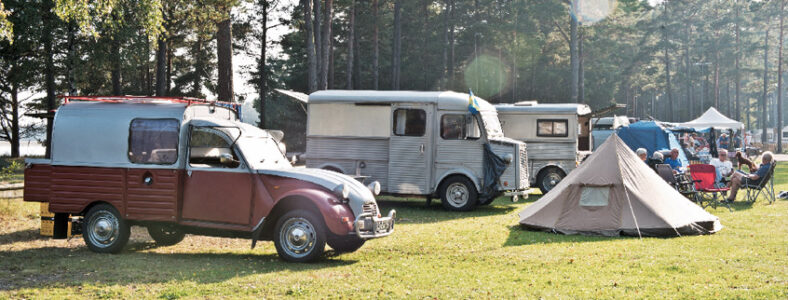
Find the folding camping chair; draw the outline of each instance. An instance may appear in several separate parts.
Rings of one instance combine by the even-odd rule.
[[[773,161],[771,164],[770,169],[764,177],[757,180],[751,180],[744,178],[742,184],[742,188],[746,190],[746,196],[747,202],[754,203],[760,195],[762,191],[766,196],[770,204],[774,203],[775,201],[773,178],[773,174],[775,170],[776,166],[776,162]]]
[[[667,164],[656,164],[656,170],[660,177],[664,180],[680,193],[689,199],[693,201],[698,201],[697,197],[697,193],[692,183],[691,179],[687,178],[684,174],[680,174],[674,175],[671,167]]]
[[[717,194],[719,193],[723,195],[723,201],[724,197],[730,189],[729,187],[719,188],[715,186],[717,172],[716,169],[713,165],[705,164],[689,165],[691,177],[699,194],[697,197],[699,205],[704,208],[710,206],[712,206],[715,210],[720,203]],[[722,202],[731,212],[733,211],[727,202]],[[708,200],[704,206],[704,199],[708,199]]]

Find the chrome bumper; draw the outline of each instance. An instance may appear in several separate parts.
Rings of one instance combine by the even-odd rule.
[[[395,210],[391,210],[388,215],[389,216],[379,218],[371,213],[362,213],[357,216],[354,222],[354,228],[357,236],[362,239],[369,239],[383,237],[390,235],[393,231],[394,227],[396,212]]]
[[[508,191],[504,192],[504,196],[511,197],[512,197],[512,202],[516,202],[518,201],[520,196],[527,198],[533,191],[531,188],[523,190]]]

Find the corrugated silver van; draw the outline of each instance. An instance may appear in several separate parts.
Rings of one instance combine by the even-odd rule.
[[[495,197],[505,193],[515,200],[520,196],[527,196],[529,189],[525,143],[504,137],[495,108],[484,100],[476,98],[479,114],[471,114],[468,107],[470,95],[453,92],[381,91],[351,91],[330,90],[315,92],[308,97],[307,145],[305,156],[307,167],[327,169],[379,182],[384,193],[399,195],[425,195],[429,202],[433,196],[439,196],[445,209],[463,211],[472,209],[477,205],[489,204]],[[508,164],[497,182],[484,182],[484,146],[488,142],[493,152]]]
[[[500,104],[495,106],[504,131],[507,137],[528,143],[530,184],[540,187],[541,192],[546,193],[561,181],[568,173],[574,169],[582,158],[590,153],[591,138],[589,132],[589,122],[592,112],[589,106],[584,104],[541,104],[534,101],[525,101],[512,104]]]

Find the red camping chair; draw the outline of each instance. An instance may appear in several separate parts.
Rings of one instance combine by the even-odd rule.
[[[700,205],[705,208],[705,207],[712,206],[715,210],[720,203],[717,195],[718,193],[725,195],[730,189],[729,187],[719,188],[715,186],[716,170],[713,165],[705,164],[697,164],[689,166],[692,179],[695,183],[695,189],[701,194],[697,197]],[[731,212],[733,211],[727,202],[722,202]],[[706,204],[704,206],[704,200],[706,200]],[[724,199],[724,196],[719,198]]]

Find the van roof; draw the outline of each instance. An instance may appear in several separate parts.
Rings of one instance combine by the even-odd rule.
[[[499,112],[504,112],[547,113],[565,113],[581,115],[586,115],[591,113],[591,110],[589,106],[585,104],[569,103],[556,103],[552,104],[536,103],[532,103],[528,105],[508,104],[496,104],[495,107]]]
[[[309,95],[309,104],[322,103],[366,103],[370,104],[409,103],[432,103],[438,105],[438,109],[455,110],[468,110],[469,94],[453,92],[454,91],[385,91],[363,90],[326,90],[315,92]],[[476,100],[481,110],[494,110],[493,106],[482,98],[476,97]]]

